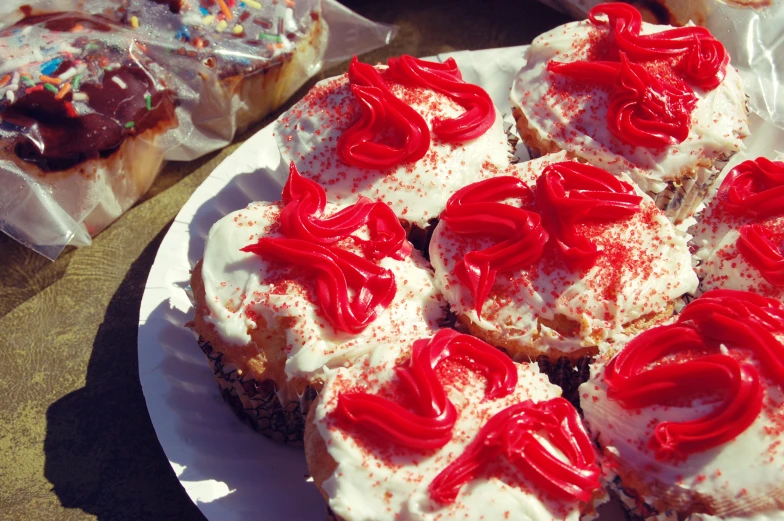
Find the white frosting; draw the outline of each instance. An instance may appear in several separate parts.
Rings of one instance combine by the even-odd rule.
[[[784,301],[784,286],[773,285],[764,279],[757,268],[747,262],[737,247],[740,227],[746,224],[756,223],[777,233],[784,233],[784,217],[774,217],[758,220],[741,217],[735,217],[722,209],[718,198],[714,197],[704,211],[701,219],[689,230],[693,237],[693,243],[698,247],[695,257],[700,261],[695,269],[701,280],[700,292],[705,292],[717,288],[750,291],[769,297]]]
[[[560,254],[548,246],[542,258],[532,266],[512,273],[499,273],[479,317],[474,309],[474,299],[453,273],[454,266],[468,251],[486,248],[494,243],[490,240],[462,237],[449,230],[442,221],[435,230],[430,247],[430,258],[435,271],[435,282],[454,312],[467,317],[480,329],[500,334],[505,339],[517,345],[531,346],[544,354],[551,348],[565,353],[596,345],[603,349],[603,341],[619,339],[625,325],[647,314],[661,312],[671,302],[686,293],[692,293],[697,289],[698,280],[692,268],[686,239],[676,231],[662,212],[656,209],[652,200],[638,190],[643,199],[642,210],[629,219],[613,223],[601,223],[585,228],[587,234],[597,234],[593,239],[606,253],[601,254],[595,266],[584,273],[568,269],[560,258]],[[537,178],[547,164],[567,160],[564,151],[518,165],[507,172],[520,178],[533,188]],[[579,331],[570,336],[563,336],[539,321],[552,320],[561,315],[579,324]],[[618,290],[613,298],[608,298],[607,289]]]
[[[244,209],[227,215],[212,227],[206,242],[202,271],[210,315],[207,319],[227,345],[245,345],[251,342],[250,331],[256,328],[255,316],[261,316],[269,326],[282,318],[292,321],[286,331],[286,344],[289,348],[285,370],[289,377],[319,378],[325,367],[341,366],[372,350],[376,345],[398,339],[425,337],[430,335],[443,315],[439,296],[435,290],[426,262],[417,251],[403,261],[388,258],[379,261],[379,265],[392,271],[396,278],[397,292],[390,306],[360,334],[353,335],[335,330],[320,312],[307,277],[287,276],[280,263],[268,262],[256,254],[240,252],[240,248],[256,243],[260,237],[281,237],[274,227],[281,207],[277,204],[256,202]],[[342,207],[328,205],[326,215],[331,215]],[[340,246],[350,249],[349,241],[343,241]]]
[[[376,351],[366,363],[330,372],[315,413],[315,424],[338,467],[322,485],[328,495],[330,508],[345,521],[433,521],[446,519],[532,521],[547,519],[578,520],[580,507],[578,502],[556,502],[537,492],[537,487],[503,459],[498,462],[503,472],[484,475],[465,484],[453,504],[441,506],[430,499],[428,488],[433,479],[464,451],[487,419],[504,409],[527,398],[537,402],[558,396],[561,392],[532,364],[518,366],[519,383],[515,391],[508,397],[484,401],[485,379],[468,371],[460,379],[446,386],[449,398],[454,403],[459,415],[454,431],[455,436],[447,445],[431,452],[393,450],[390,463],[365,443],[358,443],[349,431],[338,430],[330,413],[335,409],[340,392],[360,386],[368,392],[376,392],[386,383],[397,379],[392,369],[401,347],[396,350]],[[514,481],[523,483],[526,489],[515,486]],[[514,476],[513,480],[505,480],[498,476]]]
[[[579,389],[585,421],[606,455],[612,455],[611,459],[620,462],[627,471],[639,476],[646,476],[649,483],[658,482],[674,493],[693,493],[719,505],[722,511],[716,512],[716,517],[699,514],[690,516],[691,521],[721,519],[771,520],[784,518],[784,514],[772,505],[772,501],[781,501],[775,491],[780,491],[784,475],[784,447],[782,439],[784,392],[771,381],[764,378],[766,394],[762,412],[750,427],[733,440],[718,447],[690,455],[685,461],[676,463],[657,460],[647,444],[658,421],[690,421],[702,417],[713,410],[714,405],[700,403],[695,400],[688,406],[653,406],[640,409],[625,410],[615,401],[607,398],[607,386],[603,379],[604,367],[600,364],[594,364],[590,381],[581,385]],[[755,505],[761,512],[747,515]],[[647,497],[646,502],[651,503],[658,498]],[[664,520],[668,517],[663,513],[657,518]]]
[[[424,228],[430,219],[437,218],[451,195],[460,188],[489,175],[482,170],[485,163],[500,167],[508,165],[508,147],[501,116],[497,112],[493,126],[479,138],[460,144],[451,144],[440,141],[432,132],[430,147],[426,155],[415,163],[405,164],[386,170],[371,170],[342,164],[337,154],[337,144],[340,137],[360,116],[360,107],[349,87],[347,75],[321,81],[301,100],[275,122],[275,135],[282,154],[286,162],[293,160],[302,175],[313,179],[323,186],[330,201],[341,201],[359,194],[388,203],[400,218]],[[390,84],[393,93],[411,106],[424,117],[431,129],[434,118],[451,118],[464,114],[464,109],[444,95],[421,88]]]
[[[710,91],[693,87],[698,100],[692,115],[689,135],[683,143],[655,149],[627,145],[612,135],[607,127],[608,93],[604,88],[585,86],[586,90],[565,96],[555,94],[553,89],[564,80],[546,70],[549,61],[570,62],[587,60],[590,39],[607,35],[607,26],[597,27],[586,20],[566,24],[541,35],[534,40],[527,54],[527,62],[515,79],[511,93],[511,103],[522,110],[530,125],[543,139],[554,142],[562,149],[610,171],[628,173],[644,190],[658,193],[665,189],[667,182],[677,178],[683,169],[692,169],[700,160],[710,162],[743,149],[742,138],[748,134],[744,94],[740,77],[735,69],[728,65],[725,78],[718,87]],[[642,34],[656,33],[672,27],[642,23]]]

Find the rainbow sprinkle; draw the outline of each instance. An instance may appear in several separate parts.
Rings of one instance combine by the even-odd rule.
[[[58,57],[43,63],[40,70],[43,75],[49,75],[55,72],[55,71],[64,60],[64,57]]]

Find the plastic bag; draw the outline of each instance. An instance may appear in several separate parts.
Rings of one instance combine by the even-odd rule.
[[[207,0],[41,0],[30,7],[14,1],[0,7],[0,146],[0,230],[53,260],[67,244],[83,245],[129,208],[150,186],[165,160],[191,160],[229,144],[236,133],[275,109],[323,67],[388,43],[395,34],[392,28],[370,22],[332,0]]]

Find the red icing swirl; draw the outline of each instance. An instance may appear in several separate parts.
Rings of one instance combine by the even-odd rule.
[[[467,449],[437,476],[429,487],[431,498],[440,503],[453,503],[462,486],[479,476],[488,463],[504,457],[543,490],[562,498],[589,501],[592,491],[600,487],[593,448],[575,409],[562,397],[536,404],[530,400],[511,406],[490,418]],[[373,438],[411,449],[425,450],[443,447],[452,439],[452,433],[458,414],[435,370],[439,363],[449,358],[481,374],[487,381],[485,401],[510,395],[518,384],[516,365],[502,352],[471,336],[444,328],[432,338],[415,341],[408,365],[396,367],[396,372],[408,395],[414,398],[412,409],[408,409],[387,398],[363,392],[342,393],[339,397],[335,413],[340,419],[361,427]],[[542,436],[565,455],[569,462],[564,462],[553,454],[541,440]]]
[[[640,13],[633,6],[623,3],[608,3],[596,6],[589,11],[589,19],[596,25],[608,25],[618,48],[635,61],[644,61],[674,58],[678,60],[675,67],[691,84],[709,90],[716,88],[724,78],[729,60],[729,55],[723,45],[711,35],[707,29],[698,26],[675,28],[641,36],[642,19]],[[598,19],[598,15],[605,15],[609,19],[605,22]]]
[[[357,202],[327,218],[319,218],[316,214],[322,214],[326,206],[326,195],[324,189],[317,183],[300,175],[291,161],[289,178],[284,188],[282,199],[285,204],[280,216],[282,231],[288,237],[323,245],[331,244],[348,237],[359,245],[367,258],[374,260],[390,257],[402,260],[411,253],[411,245],[406,239],[406,234],[393,210],[386,204],[372,201],[365,197],[359,197]],[[370,235],[369,241],[351,235],[367,224]]]
[[[487,92],[477,85],[465,83],[454,59],[450,58],[443,63],[436,63],[418,59],[407,55],[403,55],[398,58],[389,58],[388,63],[390,77],[405,84],[427,88],[446,95],[467,111],[455,118],[447,119],[434,119],[432,126],[434,134],[446,142],[457,143],[479,138],[495,123],[496,113],[492,100]]]
[[[739,231],[740,236],[736,243],[739,251],[745,260],[759,271],[762,276],[768,283],[779,286],[784,286],[784,237],[780,234],[775,234],[767,228],[758,224],[743,225]]]
[[[600,471],[595,461],[594,449],[577,412],[571,404],[560,397],[534,404],[530,399],[508,407],[491,418],[482,428],[477,436],[461,455],[439,474],[429,486],[431,497],[439,503],[446,504],[454,502],[463,486],[480,475],[489,465],[503,458],[516,467],[541,490],[560,499],[589,502],[593,491],[601,487],[599,480]],[[541,438],[546,438],[548,442],[566,457],[567,463],[555,456],[543,442]]]
[[[414,397],[414,409],[410,410],[389,399],[376,395],[362,392],[344,393],[339,396],[336,414],[349,423],[359,425],[375,437],[412,449],[428,449],[441,447],[452,439],[452,430],[457,418],[457,413],[435,371],[439,363],[450,358],[483,375],[487,380],[486,400],[508,396],[517,386],[518,375],[514,364],[505,354],[476,338],[458,333],[450,329],[442,329],[431,339],[422,339],[414,342],[413,351],[407,366],[396,368],[396,372],[410,396]]]
[[[734,214],[761,218],[784,214],[784,162],[778,161],[771,161],[763,157],[759,157],[755,160],[748,160],[741,163],[732,169],[722,183],[717,194],[723,207]]]
[[[289,176],[282,195],[284,205],[280,217],[281,231],[286,237],[281,238],[263,237],[255,244],[244,247],[242,251],[256,254],[270,261],[278,262],[315,278],[317,301],[326,319],[336,330],[354,334],[360,333],[388,307],[397,292],[394,274],[366,259],[379,260],[386,257],[401,259],[411,253],[411,245],[405,239],[405,232],[390,208],[382,203],[375,203],[365,198],[327,218],[319,218],[326,206],[326,196],[323,188],[313,181],[300,176],[292,161]],[[347,238],[358,244],[367,259],[340,248],[336,243]],[[371,239],[365,240],[351,234],[366,225]]]
[[[283,263],[315,278],[318,303],[327,321],[337,330],[353,334],[359,334],[384,311],[392,301],[396,292],[396,281],[392,272],[379,266],[368,260],[341,249],[325,247],[307,241],[296,239],[263,237],[255,244],[244,247],[241,251],[253,253],[272,261]]]
[[[640,210],[641,196],[637,195],[631,185],[620,180],[605,170],[579,162],[561,162],[547,166],[536,181],[536,196],[544,226],[563,254],[568,266],[574,269],[583,269],[591,267],[596,261],[599,252],[595,244],[578,232],[577,224],[589,221],[607,222],[628,218]]]
[[[644,67],[630,62],[622,52],[620,62],[578,62],[566,63],[552,62],[548,63],[548,71],[579,81],[591,81],[612,86],[607,114],[608,129],[617,138],[627,144],[649,148],[657,148],[680,143],[688,137],[691,121],[691,114],[697,101],[696,95],[683,83],[674,79],[664,82],[651,75]]]
[[[704,398],[706,391],[720,394],[720,400],[711,412],[697,419],[679,422],[659,421],[648,444],[659,460],[683,460],[691,454],[704,451],[732,440],[752,424],[762,409],[764,389],[758,368],[722,351],[722,347],[748,350],[778,385],[784,384],[784,347],[772,333],[784,333],[784,310],[781,303],[752,293],[728,290],[712,290],[688,305],[679,316],[677,323],[648,330],[635,338],[607,365],[604,378],[608,386],[608,397],[619,402],[624,409],[637,409],[654,405],[670,405],[694,398]]]
[[[337,152],[341,161],[352,166],[371,169],[379,169],[390,168],[400,164],[415,162],[425,156],[430,144],[430,131],[423,117],[411,107],[396,97],[391,91],[379,72],[371,65],[359,63],[355,56],[349,68],[348,76],[351,88],[361,107],[361,116],[355,123],[343,132],[337,144]]]
[[[485,250],[468,252],[456,265],[454,271],[460,282],[468,288],[475,300],[475,310],[479,314],[499,272],[507,272],[529,266],[540,258],[549,236],[542,226],[540,216],[531,211],[499,202],[509,199],[520,199],[524,205],[533,200],[532,190],[520,180],[510,176],[499,176],[467,186],[457,191],[449,200],[440,218],[450,230],[460,235],[489,237],[501,241]]]
[[[642,20],[639,11],[626,3],[609,3],[596,6],[589,13],[589,18],[594,25],[608,25],[619,52],[620,62],[587,61],[568,63],[550,62],[547,67],[550,72],[577,80],[611,86],[607,118],[608,128],[616,138],[629,145],[656,148],[682,143],[689,135],[691,118],[697,99],[690,85],[709,90],[715,89],[724,78],[729,60],[729,55],[721,43],[713,37],[707,29],[700,27],[681,27],[641,36]],[[673,74],[661,73],[662,68],[669,69]],[[607,16],[607,21],[598,20],[601,15]],[[688,80],[689,86],[678,78]]]

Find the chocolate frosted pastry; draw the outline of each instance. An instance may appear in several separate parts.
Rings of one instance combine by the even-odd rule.
[[[674,27],[642,23],[639,11],[626,4],[601,4],[590,11],[588,20],[566,24],[536,37],[527,53],[526,64],[516,77],[511,94],[518,129],[526,144],[540,154],[563,150],[585,161],[614,173],[628,174],[676,223],[692,216],[719,172],[717,166],[743,147],[743,139],[748,133],[745,97],[740,77],[730,64],[730,57],[723,45],[702,27]]]
[[[782,450],[784,417],[784,308],[779,301],[748,292],[715,289],[690,302],[672,323],[653,328],[632,339],[612,360],[593,366],[591,379],[580,388],[582,406],[587,426],[601,448],[603,476],[632,512],[634,518],[697,520],[781,519],[784,513],[781,495],[784,478],[784,454]]]
[[[321,59],[326,47],[327,27],[321,16],[320,2],[313,0],[284,1],[260,0],[124,0],[113,16],[121,20],[180,81],[184,106],[192,119],[194,126],[204,134],[203,139],[218,137],[230,140],[235,134],[275,109],[321,67]]]
[[[686,239],[679,235],[661,210],[625,176],[617,177],[604,170],[568,158],[564,151],[512,166],[504,174],[466,186],[451,197],[430,242],[430,260],[435,271],[435,282],[451,309],[473,334],[505,350],[517,360],[534,360],[545,354],[555,366],[561,356],[576,365],[582,357],[613,351],[615,343],[669,318],[682,295],[696,291],[697,283]],[[573,382],[558,378],[568,391]]]
[[[401,343],[395,348],[375,352],[350,367],[331,370],[319,398],[308,417],[305,448],[310,474],[338,521],[448,520],[531,520],[558,519],[576,521],[584,515],[595,515],[594,502],[603,496],[594,449],[576,411],[532,364],[515,364],[500,351],[476,338],[442,329],[434,336]]]
[[[204,257],[194,269],[191,282],[196,300],[194,327],[210,348],[205,350],[223,391],[238,398],[252,425],[272,438],[299,444],[302,439],[302,421],[315,392],[320,390],[326,369],[348,365],[361,356],[411,338],[430,335],[445,316],[425,261],[405,239],[405,232],[388,206],[362,197],[351,205],[327,203],[322,187],[298,174],[294,166],[279,203],[252,203],[247,208],[227,215],[213,226],[206,242]]]
[[[76,221],[83,221],[91,235],[97,233],[129,207],[150,185],[161,165],[163,157],[162,134],[177,125],[175,95],[167,86],[165,76],[127,31],[104,18],[72,13],[56,13],[28,17],[0,32],[0,159],[11,161],[20,169],[51,190],[54,198]]]

